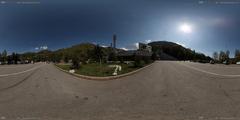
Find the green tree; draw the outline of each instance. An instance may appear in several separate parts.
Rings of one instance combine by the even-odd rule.
[[[96,45],[94,49],[94,53],[93,58],[98,62],[101,64],[102,64],[102,60],[104,55],[102,48],[98,45]]]
[[[69,62],[69,58],[68,55],[65,55],[64,58],[64,62],[67,63]]]
[[[80,67],[79,61],[80,63],[79,57],[76,56],[72,58],[72,64],[71,69],[79,69]]]
[[[229,60],[230,56],[230,51],[228,49],[226,52],[226,59]]]
[[[5,61],[6,62],[8,58],[7,57],[7,51],[5,49],[2,53],[2,61],[5,65]]]
[[[2,62],[2,53],[0,53],[0,62]]]
[[[109,58],[109,61],[116,61],[117,59],[116,53],[113,51],[111,52],[110,52],[109,56],[108,60]]]
[[[152,54],[151,59],[155,61],[156,59],[157,61],[157,56],[156,52],[152,52],[154,53]]]
[[[222,62],[227,61],[228,63],[230,56],[229,58],[230,52],[229,50],[225,51],[227,52],[221,51],[220,50],[219,57],[220,62]]]
[[[236,49],[235,52],[235,58],[238,62],[240,59],[240,50],[238,49]]]
[[[220,51],[219,55],[219,59],[221,63],[222,62],[226,60],[225,53],[226,52]]]
[[[13,52],[11,58],[12,63],[11,61],[12,64],[17,64],[17,63],[19,59],[19,55]]]
[[[213,58],[216,62],[219,58],[219,56],[218,52],[214,52],[213,54]]]

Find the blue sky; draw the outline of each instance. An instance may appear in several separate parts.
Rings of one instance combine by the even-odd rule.
[[[212,0],[145,0],[52,0],[30,1],[33,3],[18,3],[6,0],[6,2],[0,4],[0,51],[5,49],[11,52],[19,52],[36,51],[36,48],[47,48],[51,50],[68,47],[72,45],[84,42],[91,42],[103,45],[110,45],[113,33],[118,35],[117,47],[121,48],[134,49],[136,42],[156,41],[165,40],[179,43],[197,51],[210,55],[215,51],[226,50],[231,50],[233,52],[236,48],[240,48],[240,3],[234,0],[233,3],[217,3]],[[192,32],[188,34],[179,30],[179,27],[185,23],[191,27]]]

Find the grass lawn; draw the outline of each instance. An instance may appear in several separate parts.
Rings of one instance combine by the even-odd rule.
[[[92,63],[90,64],[81,65],[80,69],[75,70],[77,74],[91,76],[103,77],[110,76],[114,76],[112,75],[115,69],[116,68],[112,68],[108,66],[112,64],[103,64],[101,65],[97,63]],[[134,65],[130,64],[113,64],[116,65],[121,65],[122,67],[122,71],[118,71],[118,75],[126,73],[133,71],[137,69],[139,69],[139,67],[137,68],[132,66]],[[70,65],[58,64],[55,65],[65,70],[69,71],[70,69]]]

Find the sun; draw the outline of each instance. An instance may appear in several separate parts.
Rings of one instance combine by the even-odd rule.
[[[192,33],[192,26],[186,23],[182,24],[179,28],[179,30],[183,32],[184,33],[189,33],[187,34]]]

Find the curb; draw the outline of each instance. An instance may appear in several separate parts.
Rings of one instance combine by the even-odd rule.
[[[74,73],[69,73],[68,71],[64,70],[63,69],[59,67],[54,64],[55,67],[64,72],[79,78],[90,80],[102,80],[100,81],[112,80],[120,78],[129,76],[141,71],[144,69],[145,69],[153,65],[154,61],[153,63],[151,63],[148,65],[143,67],[131,72],[115,76],[103,77],[98,77],[90,76],[82,75]]]

